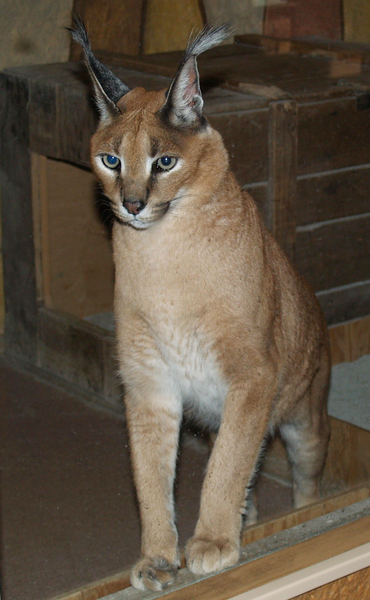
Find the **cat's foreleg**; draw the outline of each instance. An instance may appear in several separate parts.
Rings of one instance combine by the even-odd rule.
[[[233,565],[238,561],[240,552],[240,537],[242,518],[240,507],[243,501],[246,486],[253,476],[268,424],[271,402],[274,395],[274,378],[267,375],[265,379],[262,375],[257,380],[231,386],[225,405],[221,426],[208,465],[202,491],[200,512],[194,535],[188,542],[186,548],[187,565],[190,571],[197,574],[211,573]]]
[[[126,398],[127,416],[134,476],[141,515],[142,557],[133,568],[131,574],[131,584],[141,590],[149,589],[158,591],[174,580],[179,566],[179,557],[177,543],[177,533],[174,521],[173,487],[181,416],[180,412],[171,398],[153,395],[142,400],[137,394],[129,394]]]

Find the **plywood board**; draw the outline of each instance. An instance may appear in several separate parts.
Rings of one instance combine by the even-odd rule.
[[[34,219],[40,223],[33,228],[39,233],[36,237],[36,252],[39,256],[38,265],[38,294],[42,297],[46,307],[64,311],[77,317],[83,318],[98,312],[110,311],[112,307],[114,273],[109,230],[98,211],[95,179],[91,172],[67,163],[45,158],[34,163],[33,178],[34,205],[40,205]],[[109,210],[108,206],[103,207],[103,212]]]

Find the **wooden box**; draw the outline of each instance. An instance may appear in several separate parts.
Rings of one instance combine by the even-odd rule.
[[[199,58],[207,117],[223,136],[230,155],[231,166],[241,185],[252,193],[267,224],[290,257],[314,287],[330,325],[370,314],[370,209],[370,52],[345,45],[320,46],[244,35],[235,45],[220,47]],[[112,332],[85,320],[110,313],[112,306],[113,270],[108,227],[102,221],[106,207],[96,202],[99,197],[89,166],[89,139],[97,124],[84,65],[75,62],[57,65],[11,69],[1,74],[1,180],[6,311],[5,337],[6,351],[66,379],[98,400],[117,407],[117,383],[115,378],[114,343]],[[182,54],[178,53],[132,57],[100,53],[100,58],[111,66],[128,85],[157,89],[167,87]]]
[[[370,351],[369,321],[370,305],[370,169],[370,52],[347,46],[324,46],[250,37],[239,38],[238,45],[221,47],[200,59],[207,118],[222,134],[230,154],[231,166],[242,186],[252,193],[268,226],[297,266],[313,285],[330,324],[334,361],[352,360]],[[84,66],[76,63],[11,69],[0,75],[0,161],[6,315],[5,334],[6,353],[63,379],[95,402],[118,409],[120,390],[115,374],[114,337],[109,327],[98,326],[112,310],[113,269],[108,226],[89,166],[89,139],[97,124]],[[369,433],[340,421],[333,421],[333,435],[326,476],[343,492],[307,509],[291,512],[246,531],[244,541],[251,543],[239,568],[207,580],[193,579],[194,586],[169,594],[169,598],[229,598],[254,585],[283,574],[370,541],[369,460]],[[179,60],[178,53],[137,58],[99,54],[128,85],[159,89],[167,87]],[[143,597],[134,591],[115,592],[129,584],[125,573],[69,595],[68,600],[91,600],[113,592],[112,600]],[[265,471],[274,477],[286,476],[286,466],[277,445],[267,457]],[[300,557],[308,556],[307,561],[295,561],[297,545],[302,543]],[[185,573],[181,573],[178,585],[188,586]],[[307,526],[299,524],[315,517]],[[284,531],[295,524],[299,529]],[[274,551],[281,557],[275,562]]]

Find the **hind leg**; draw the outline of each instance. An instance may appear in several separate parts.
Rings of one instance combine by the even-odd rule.
[[[325,462],[330,434],[330,429],[326,406],[326,400],[330,370],[322,367],[317,373],[310,387],[291,416],[289,420],[280,425],[280,433],[286,445],[288,456],[292,467],[293,483],[293,498],[295,509],[315,501],[320,497],[320,481]]]

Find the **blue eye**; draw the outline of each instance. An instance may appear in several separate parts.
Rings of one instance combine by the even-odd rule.
[[[163,171],[167,171],[171,169],[175,166],[177,162],[177,158],[172,157],[168,156],[165,156],[158,159],[155,164],[157,170]]]
[[[112,155],[102,155],[102,161],[105,166],[111,169],[117,169],[120,165],[120,160],[116,157]]]

